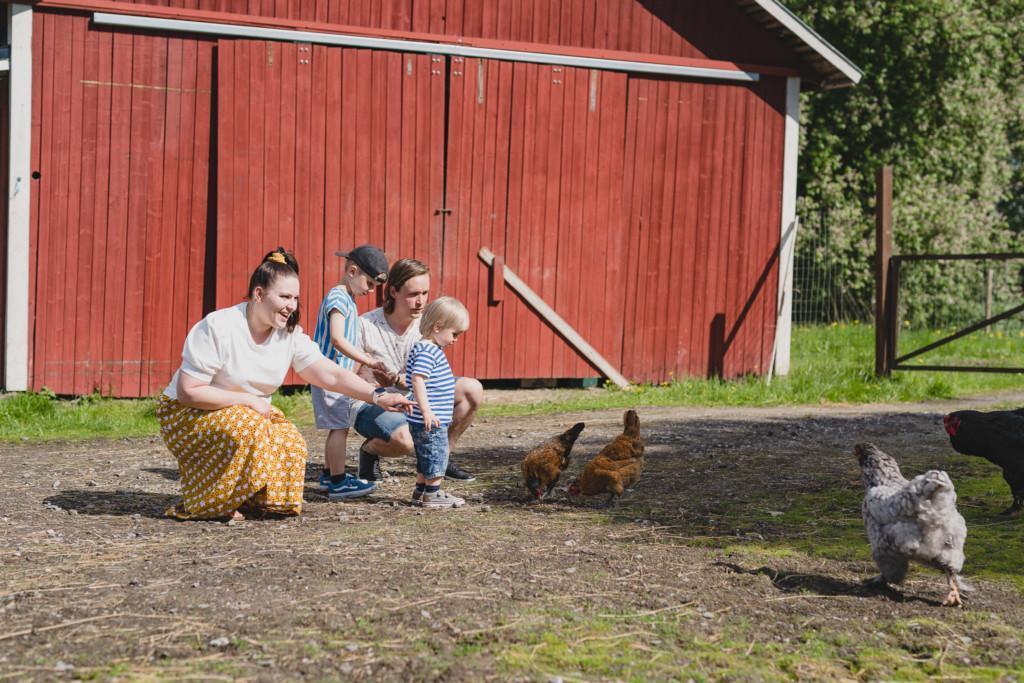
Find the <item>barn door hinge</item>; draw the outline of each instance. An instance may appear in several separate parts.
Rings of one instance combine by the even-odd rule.
[[[435,210],[434,214],[435,216],[442,215],[451,215],[452,209],[446,207],[440,208]]]

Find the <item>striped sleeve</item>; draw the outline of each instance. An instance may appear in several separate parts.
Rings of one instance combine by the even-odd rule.
[[[431,347],[427,345],[417,345],[410,356],[407,371],[407,375],[421,375],[429,379],[437,366],[438,360]]]

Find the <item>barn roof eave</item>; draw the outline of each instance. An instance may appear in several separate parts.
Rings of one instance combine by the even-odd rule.
[[[863,78],[863,71],[808,25],[777,0],[736,0],[737,4],[746,11],[767,30],[777,35],[785,45],[793,49],[804,64],[803,81],[812,87],[826,89],[849,87],[857,84]]]

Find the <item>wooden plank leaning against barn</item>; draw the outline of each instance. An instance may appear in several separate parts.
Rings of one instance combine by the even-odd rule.
[[[610,380],[621,388],[625,389],[631,386],[627,379],[605,359],[542,299],[507,266],[503,270],[503,276],[507,285],[526,300],[548,324],[554,328],[581,354]],[[479,250],[480,259],[489,266],[493,264],[494,255],[487,247]]]

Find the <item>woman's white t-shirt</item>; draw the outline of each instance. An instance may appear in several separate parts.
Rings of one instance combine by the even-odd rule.
[[[314,342],[297,326],[291,334],[285,329],[274,330],[264,343],[258,345],[252,338],[246,317],[247,303],[214,311],[193,327],[186,338],[182,354],[182,364],[163,393],[174,400],[180,372],[219,388],[247,393],[267,398],[281,386],[289,369],[300,372],[316,361],[324,357]]]

